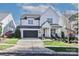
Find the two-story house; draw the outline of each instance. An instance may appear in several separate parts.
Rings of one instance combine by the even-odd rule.
[[[61,31],[63,31],[63,28],[66,27],[66,23],[67,25],[66,21],[67,19],[58,11],[54,10],[56,9],[54,8],[49,7],[45,10],[46,11],[41,14],[24,14],[21,16],[20,23],[21,39],[22,38],[27,38],[32,37],[30,38],[44,37],[51,37],[51,33],[52,34],[56,33],[60,35],[61,33]],[[67,31],[65,30],[64,30],[65,33]],[[64,17],[64,19],[62,18]]]

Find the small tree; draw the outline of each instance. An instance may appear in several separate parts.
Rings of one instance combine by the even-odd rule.
[[[65,35],[63,31],[61,33],[61,37],[64,42],[65,40]]]
[[[16,38],[21,38],[20,28],[19,30],[18,26],[15,31],[14,36]]]
[[[0,25],[0,37],[2,32],[2,27]]]

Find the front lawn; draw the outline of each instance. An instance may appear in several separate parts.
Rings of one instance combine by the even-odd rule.
[[[4,45],[0,45],[0,50],[2,50],[13,46],[15,45],[11,45],[3,44]]]
[[[17,43],[18,39],[16,38],[7,38],[4,43],[0,44],[0,50],[1,50],[12,47],[13,46]]]
[[[78,52],[78,44],[74,43],[69,44],[71,43],[65,43],[61,41],[43,41],[46,48],[59,52]]]
[[[77,47],[78,45],[79,44],[73,43],[69,44],[71,43],[65,43],[61,41],[44,41],[44,45],[47,46],[59,46],[64,47],[62,46],[67,47]]]
[[[78,54],[78,48],[72,47],[45,47],[52,50],[53,50],[57,52],[77,52]]]
[[[16,44],[18,40],[17,38],[10,38],[12,39],[8,38],[5,43],[8,44]]]

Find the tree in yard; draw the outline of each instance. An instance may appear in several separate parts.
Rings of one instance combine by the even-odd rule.
[[[64,42],[65,40],[65,35],[63,31],[61,33],[61,37]]]
[[[75,13],[77,14],[73,14],[69,19],[71,23],[73,22],[73,24],[70,25],[73,25],[71,29],[71,31],[73,27],[73,32],[74,30],[73,34],[72,36],[71,34],[72,38],[70,37],[72,40],[71,41],[75,42],[73,41],[76,39],[78,39],[79,27],[78,23],[79,25],[79,13]],[[68,40],[70,41],[70,39]]]
[[[0,22],[0,42],[2,40],[1,37],[2,29],[2,25],[1,27],[2,24]]]
[[[77,35],[78,33],[79,25],[78,27],[79,21],[79,13],[77,13],[73,15],[68,19],[72,22],[72,21],[77,22],[73,25],[76,26],[76,27],[75,31]]]
[[[15,31],[14,36],[16,38],[21,38],[20,28],[19,30],[18,26]]]
[[[2,32],[2,27],[0,25],[0,36]]]

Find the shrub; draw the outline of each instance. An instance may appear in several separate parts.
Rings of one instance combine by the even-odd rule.
[[[13,32],[11,31],[9,31],[5,33],[6,34],[2,36],[4,37],[5,36],[8,38],[12,38],[13,36]]]
[[[2,32],[2,27],[0,25],[0,36]]]
[[[20,28],[19,30],[18,26],[15,31],[14,36],[16,38],[21,38]]]

